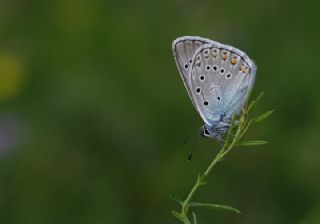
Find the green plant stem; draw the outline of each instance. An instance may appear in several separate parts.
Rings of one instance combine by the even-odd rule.
[[[248,107],[244,107],[242,112],[240,116],[234,115],[232,118],[228,132],[224,141],[224,144],[218,153],[213,159],[205,171],[205,172],[199,175],[196,182],[187,196],[185,200],[182,200],[178,197],[173,197],[174,200],[178,202],[181,206],[181,212],[172,211],[173,216],[178,219],[185,224],[190,224],[192,223],[189,219],[188,215],[188,211],[190,207],[200,206],[204,207],[224,209],[233,211],[239,214],[242,212],[230,206],[213,204],[211,203],[205,203],[191,202],[192,198],[201,186],[206,184],[206,180],[212,170],[235,146],[240,145],[258,145],[266,143],[265,141],[256,141],[238,142],[245,134],[249,128],[254,123],[260,122],[268,117],[272,114],[273,110],[267,112],[254,119],[249,118],[249,112],[253,107],[257,105],[261,98],[264,93],[261,93],[256,100],[252,101]],[[196,214],[193,212],[193,224],[196,224]]]
[[[207,183],[205,181],[210,173],[214,166],[224,158],[230,150],[234,147],[236,143],[240,138],[243,125],[243,123],[246,120],[240,119],[240,122],[237,128],[237,130],[230,144],[227,140],[225,143],[218,153],[211,162],[203,174],[199,176],[195,184],[189,193],[187,197],[182,203],[181,211],[180,214],[182,218],[183,216],[183,221],[185,224],[189,224],[191,223],[187,215],[189,207],[190,206],[188,206],[195,193],[196,193],[200,186],[204,185]]]
[[[212,161],[204,173],[200,176],[198,178],[195,184],[189,193],[186,199],[183,201],[181,210],[180,214],[185,218],[184,221],[185,224],[190,224],[190,222],[187,216],[189,206],[188,206],[195,193],[197,192],[198,188],[206,183],[204,182],[207,177],[211,171],[214,166],[222,159],[221,155],[223,151],[224,148],[224,146]]]
[[[201,183],[197,180],[196,184],[193,187],[187,197],[184,201],[182,205],[181,214],[186,215],[188,211],[188,205],[193,196],[197,190],[201,185]]]

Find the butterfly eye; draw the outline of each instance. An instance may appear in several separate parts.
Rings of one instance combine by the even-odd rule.
[[[204,131],[206,135],[210,135],[209,131],[206,129]]]
[[[222,68],[221,70],[220,70],[221,75],[222,74],[226,71]]]
[[[201,91],[202,90],[198,87],[197,89],[196,87],[196,92],[199,94]]]
[[[186,63],[184,66],[185,69],[188,69],[189,65]]]
[[[232,75],[229,73],[226,75],[227,80],[228,79],[230,79]]]
[[[205,77],[204,75],[201,75],[200,78],[201,81],[204,81]]]
[[[206,70],[209,71],[211,67],[209,66],[211,65],[207,65]]]

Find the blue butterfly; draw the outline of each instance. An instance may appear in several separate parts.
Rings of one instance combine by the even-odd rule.
[[[254,83],[256,71],[256,67],[253,61],[242,51],[231,46],[207,39],[195,36],[184,36],[174,40],[172,47],[175,60],[182,79],[193,104],[203,120],[205,124],[201,128],[201,136],[211,138],[221,141],[224,135],[229,128],[234,113],[240,114],[241,110],[246,103]]]

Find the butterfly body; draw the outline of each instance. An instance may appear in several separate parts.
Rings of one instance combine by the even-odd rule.
[[[231,120],[234,113],[239,114],[246,102],[253,85],[255,77],[256,67],[253,61],[242,51],[234,47],[204,38],[189,36],[185,36],[175,40],[172,45],[174,57],[182,79],[192,102],[205,124],[201,129],[201,135],[205,137],[221,140],[224,134],[230,126]]]

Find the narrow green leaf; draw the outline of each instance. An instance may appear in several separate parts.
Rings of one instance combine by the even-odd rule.
[[[206,179],[208,178],[204,175],[199,174],[197,180],[197,181],[199,185],[203,185],[207,184]]]
[[[175,201],[181,205],[182,205],[183,202],[182,197],[181,199],[178,195],[174,194],[170,194],[170,198]]]
[[[205,207],[213,209],[218,209],[227,210],[235,212],[239,214],[241,214],[241,212],[237,209],[234,208],[230,206],[225,205],[221,205],[209,203],[201,203],[195,202],[191,202],[187,205],[189,205],[189,207]]]
[[[225,140],[226,144],[228,144],[230,137],[232,134],[232,130],[233,130],[236,118],[236,113],[234,113],[232,117],[232,118],[229,129],[227,134],[226,141]]]
[[[250,127],[252,123],[252,119],[250,119],[250,120],[246,122],[241,132],[239,139],[241,139],[247,131],[249,127]]]
[[[172,215],[176,218],[183,222],[185,222],[185,217],[183,216],[179,213],[173,210],[172,211]]]
[[[255,106],[259,103],[262,98],[262,97],[264,94],[264,92],[261,92],[257,98],[255,100],[251,101],[251,102],[248,108],[247,112],[248,112]]]
[[[247,146],[260,145],[268,143],[267,141],[255,140],[251,141],[246,141],[238,142],[237,145],[240,146]]]
[[[196,215],[193,211],[192,213],[193,219],[193,224],[197,224],[197,220]]]
[[[241,132],[247,123],[248,114],[241,114],[239,121],[239,126],[238,128]]]
[[[197,179],[197,182],[201,182],[203,177],[202,176],[199,172]]]
[[[268,111],[265,113],[253,119],[253,122],[257,122],[256,123],[261,121],[265,119],[271,115],[274,111],[275,110],[272,110]]]
[[[200,186],[206,185],[208,182],[200,182],[199,185]]]

